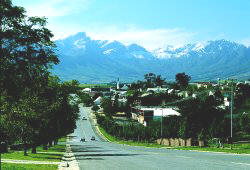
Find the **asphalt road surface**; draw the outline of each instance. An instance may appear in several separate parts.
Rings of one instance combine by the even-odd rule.
[[[197,169],[208,170],[228,170],[232,169],[239,170],[250,170],[250,155],[242,155],[222,153],[203,152],[175,150],[160,148],[162,149],[155,148],[137,147],[118,144],[107,142],[96,132],[95,124],[90,117],[89,109],[81,106],[80,109],[80,117],[86,116],[87,120],[80,119],[77,123],[77,127],[72,135],[73,137],[70,143],[73,151],[81,169],[96,170],[111,170],[115,169],[120,170],[136,170],[159,169],[167,169],[171,170],[180,169],[182,170],[187,169],[193,170]],[[80,138],[85,138],[87,142],[81,142]],[[96,140],[92,141],[90,140],[93,135]]]

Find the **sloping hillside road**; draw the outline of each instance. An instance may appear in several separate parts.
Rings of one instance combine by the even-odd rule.
[[[91,117],[89,109],[81,106],[80,109],[80,118],[86,117],[87,121],[81,119],[77,121],[77,127],[72,135],[72,138],[70,142],[71,148],[78,162],[80,169],[96,170],[103,169],[108,170],[117,169],[121,170],[160,169],[172,169],[170,170],[179,169],[203,169],[210,170],[214,169],[225,170],[233,169],[250,170],[250,155],[242,155],[222,153],[202,152],[175,150],[160,148],[162,149],[154,148],[136,147],[106,142],[97,132],[93,120]],[[81,142],[80,138],[85,138],[87,142]],[[96,140],[92,142],[91,137],[94,136]]]

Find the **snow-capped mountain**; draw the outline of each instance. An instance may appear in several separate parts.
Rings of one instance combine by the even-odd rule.
[[[184,56],[188,56],[190,52],[202,52],[209,43],[210,42],[201,42],[203,43],[192,44],[188,44],[180,47],[176,47],[169,45],[164,48],[160,48],[153,51],[154,56],[160,59],[163,59],[176,57],[176,58]]]
[[[207,80],[232,77],[237,78],[250,78],[250,48],[248,48],[243,45],[225,40],[220,40],[188,44],[178,47],[174,47],[170,45],[153,51],[149,51],[137,44],[132,44],[127,46],[117,41],[109,41],[93,40],[84,33],[79,33],[65,39],[56,41],[57,47],[57,53],[61,62],[58,66],[55,66],[54,72],[60,76],[63,80],[76,79],[82,82],[108,82],[114,80],[118,77],[124,81],[132,81],[142,79],[144,74],[151,72],[158,74],[173,80],[176,73],[185,72],[191,76],[193,80]]]

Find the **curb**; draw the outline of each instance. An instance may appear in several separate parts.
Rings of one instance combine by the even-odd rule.
[[[66,151],[62,159],[64,161],[61,161],[58,167],[58,170],[80,170],[79,164],[78,163],[75,157],[73,152],[71,150],[70,144],[66,144]],[[69,137],[67,137],[67,142],[69,142]]]
[[[96,128],[99,134],[100,133],[106,141],[111,142],[110,140],[106,138],[100,130],[98,125],[97,124]]]

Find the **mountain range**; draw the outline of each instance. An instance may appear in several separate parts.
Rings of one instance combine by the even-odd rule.
[[[98,40],[94,40],[89,37],[83,32],[74,35],[58,41],[56,41],[57,48],[56,52],[59,56],[60,64],[55,66],[52,72],[57,75],[63,80],[70,80],[75,79],[82,83],[100,83],[113,81],[119,79],[124,82],[130,82],[143,79],[145,74],[151,72],[160,75],[168,80],[174,80],[177,73],[184,72],[192,77],[192,81],[204,81],[230,78],[245,79],[250,79],[250,48],[238,43],[225,40],[221,40],[209,41],[200,43],[188,44],[177,48],[170,45],[165,47],[150,51],[137,44],[125,45],[118,41]]]

